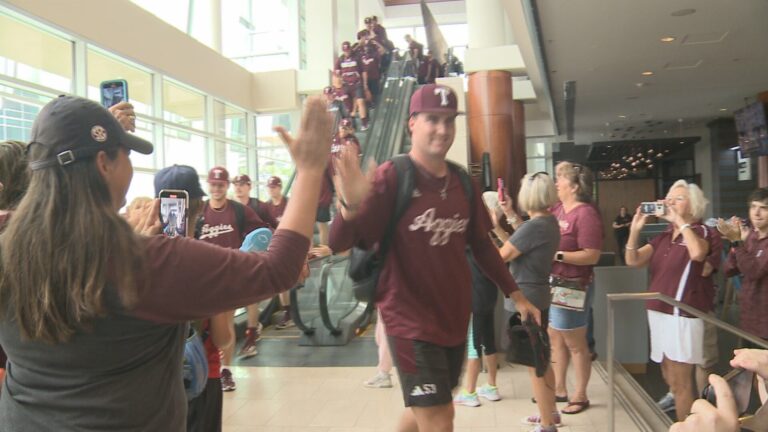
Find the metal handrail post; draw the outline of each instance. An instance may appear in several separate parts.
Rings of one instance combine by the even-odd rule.
[[[607,340],[606,344],[607,356],[607,367],[609,391],[608,408],[608,432],[614,432],[615,428],[615,416],[614,409],[615,387],[614,383],[615,377],[615,372],[614,359],[615,355],[614,338],[614,306],[610,299],[607,303],[607,323],[606,336]]]

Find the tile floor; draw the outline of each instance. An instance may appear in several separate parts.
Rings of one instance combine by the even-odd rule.
[[[239,367],[231,368],[237,383],[237,391],[224,394],[224,432],[375,432],[394,431],[400,414],[403,409],[401,393],[395,377],[395,387],[390,389],[367,389],[360,384],[375,373],[374,367]],[[520,423],[521,418],[535,412],[535,406],[530,401],[531,389],[527,373],[524,367],[504,365],[499,371],[498,384],[503,399],[498,402],[485,402],[478,408],[456,406],[455,432],[523,432],[533,429]],[[558,430],[562,432],[607,432],[607,386],[598,373],[593,372],[588,391],[592,404],[589,410],[579,415],[563,416],[565,425]],[[616,431],[627,432],[641,431],[617,403]],[[485,375],[481,374],[479,384],[485,383]]]

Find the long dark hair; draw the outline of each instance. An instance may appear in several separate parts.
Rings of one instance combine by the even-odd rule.
[[[26,144],[18,141],[5,141],[0,143],[0,185],[0,210],[10,210],[14,209],[21,199],[28,186],[29,180],[29,175],[26,151]]]
[[[142,270],[141,243],[130,227],[114,210],[108,187],[94,161],[83,161],[64,167],[57,166],[32,172],[28,190],[0,238],[0,318],[16,320],[23,338],[56,343],[68,341],[78,330],[86,330],[94,318],[106,315],[104,291],[108,284],[119,289],[120,298],[125,306],[132,306],[140,294],[137,279]],[[52,151],[41,145],[32,145],[29,150],[30,161],[51,157]],[[111,148],[105,151],[110,159],[116,159],[119,149]]]

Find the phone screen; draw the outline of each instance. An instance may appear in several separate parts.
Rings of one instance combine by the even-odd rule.
[[[187,213],[188,207],[188,195],[186,191],[174,190],[164,190],[160,192],[160,218],[162,226],[162,232],[164,236],[171,237],[186,236],[187,232],[188,217]]]
[[[740,415],[746,412],[749,406],[754,376],[753,372],[738,368],[731,371],[722,377],[729,385],[733,394],[737,407],[737,409]],[[702,393],[702,398],[717,406],[717,400],[715,392],[712,386],[708,385]]]
[[[499,202],[503,202],[505,199],[504,180],[500,177],[498,178],[497,179],[497,186],[498,198]]]
[[[106,108],[110,107],[124,101],[128,101],[128,95],[127,82],[124,80],[111,80],[109,81],[105,81],[100,84],[101,100],[102,105]]]

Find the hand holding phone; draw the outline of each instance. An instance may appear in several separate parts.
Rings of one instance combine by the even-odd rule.
[[[505,202],[505,198],[506,192],[504,186],[504,182],[503,180],[500,176],[497,180],[498,201],[501,203],[501,202]]]
[[[109,108],[119,103],[128,101],[128,88],[127,81],[122,79],[117,79],[100,82],[100,87],[101,103],[105,108]]]
[[[746,412],[749,406],[754,377],[754,373],[745,369],[737,368],[732,370],[722,377],[728,385],[731,391],[733,400],[735,403],[737,414],[740,415]],[[713,405],[718,407],[716,391],[710,383],[702,392],[702,397]]]
[[[640,205],[640,213],[648,215],[657,216],[664,215],[666,212],[666,207],[663,202],[654,201],[650,202],[642,202]]]
[[[162,232],[164,236],[174,238],[172,237],[187,236],[188,219],[188,204],[189,200],[187,191],[181,190],[164,190],[160,191],[159,195],[160,201],[160,219],[162,227]]]

